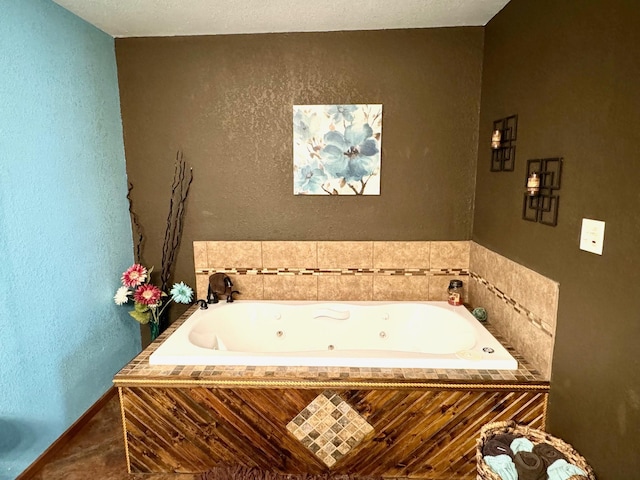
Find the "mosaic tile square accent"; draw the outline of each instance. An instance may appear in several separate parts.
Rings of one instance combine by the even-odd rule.
[[[346,455],[366,437],[374,428],[355,410],[335,392],[328,390],[318,396],[287,424],[287,430],[326,465],[330,467]]]

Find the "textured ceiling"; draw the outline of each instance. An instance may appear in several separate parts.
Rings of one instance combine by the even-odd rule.
[[[509,0],[54,0],[55,2],[109,34],[116,37],[234,34],[251,33],[362,30],[444,27],[449,26],[480,26],[486,24]]]

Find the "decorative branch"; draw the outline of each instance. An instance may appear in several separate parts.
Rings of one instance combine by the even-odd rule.
[[[368,182],[373,176],[375,174],[373,174],[368,177],[366,181],[362,178],[360,179],[361,189],[358,191],[354,185],[350,183],[346,185],[349,187],[353,190],[356,195],[363,195],[365,189]]]
[[[336,189],[335,188],[331,191],[326,188],[325,185],[322,185],[321,187],[323,191],[330,195],[338,195],[338,193]]]
[[[169,284],[169,280],[172,274],[172,269],[175,258],[181,239],[182,234],[185,209],[185,205],[193,178],[193,173],[191,168],[186,173],[186,164],[182,152],[178,151],[176,155],[176,161],[173,180],[171,188],[171,194],[162,251],[161,274],[160,278],[162,291],[166,291]]]
[[[144,236],[142,227],[139,222],[138,217],[133,208],[133,204],[131,196],[131,192],[133,189],[133,184],[130,182],[128,182],[128,190],[127,197],[129,204],[129,210],[133,228],[134,252],[134,257],[135,263],[143,263],[141,257],[142,248],[144,241]]]

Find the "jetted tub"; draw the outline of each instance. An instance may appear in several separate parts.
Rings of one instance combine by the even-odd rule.
[[[150,365],[235,365],[258,366],[326,366],[398,368],[483,369],[518,369],[517,362],[501,344],[462,306],[452,307],[446,302],[316,302],[294,301],[239,301],[232,303],[211,304],[207,310],[198,309],[150,355]]]

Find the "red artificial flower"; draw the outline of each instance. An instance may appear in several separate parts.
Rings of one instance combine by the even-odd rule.
[[[156,305],[159,303],[162,293],[160,289],[154,285],[144,284],[137,289],[134,294],[134,298],[135,302],[142,304],[151,306]]]
[[[131,287],[136,287],[144,283],[147,277],[147,269],[143,266],[139,264],[134,264],[126,270],[123,274],[121,279],[124,286]]]

